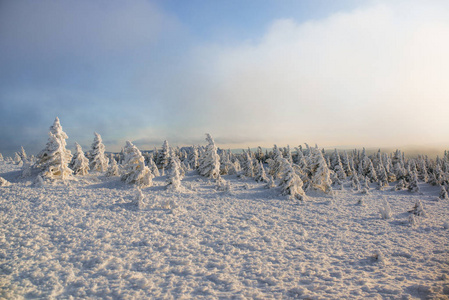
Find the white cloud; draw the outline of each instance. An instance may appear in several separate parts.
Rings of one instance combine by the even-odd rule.
[[[275,20],[262,39],[231,46],[211,45],[198,49],[199,67],[208,76],[204,81],[204,87],[194,91],[201,98],[197,99],[198,107],[213,125],[208,128],[218,136],[240,135],[276,142],[301,143],[307,141],[328,145],[348,144],[369,146],[438,143],[444,142],[449,121],[446,115],[449,110],[449,86],[446,81],[449,76],[449,7],[438,2],[408,2],[383,2],[346,13],[335,14],[325,19],[300,24],[291,19]]]

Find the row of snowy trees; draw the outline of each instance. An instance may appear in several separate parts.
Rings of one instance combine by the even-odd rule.
[[[221,150],[217,148],[212,137],[206,133],[207,146],[196,146],[181,148],[172,148],[165,140],[161,149],[143,153],[129,141],[119,154],[112,154],[109,160],[105,153],[105,148],[100,135],[96,133],[91,150],[86,155],[77,142],[74,156],[66,147],[67,134],[63,130],[57,117],[50,129],[48,141],[45,148],[34,158],[28,158],[23,147],[16,155],[14,162],[23,164],[28,174],[32,161],[34,169],[40,169],[42,178],[66,180],[72,175],[83,176],[93,171],[110,176],[121,176],[122,181],[143,187],[151,185],[154,177],[167,175],[167,186],[173,189],[180,189],[182,180],[188,170],[197,170],[200,175],[216,180],[218,189],[229,190],[229,184],[220,177],[224,175],[237,175],[241,177],[252,178],[258,182],[266,182],[268,187],[279,186],[283,194],[299,199],[305,199],[308,192],[316,191],[329,194],[334,190],[343,188],[344,183],[349,182],[353,189],[362,192],[368,192],[372,183],[376,183],[378,189],[383,189],[395,182],[395,190],[407,189],[413,192],[419,192],[419,181],[440,186],[442,199],[448,199],[449,171],[449,152],[445,152],[443,157],[432,160],[425,156],[409,159],[399,150],[390,154],[379,152],[368,156],[365,149],[339,153],[336,149],[330,153],[316,147],[300,146],[291,151],[290,147],[279,148],[275,145],[272,150],[263,152],[261,146],[255,151],[247,150],[238,155],[228,150]]]

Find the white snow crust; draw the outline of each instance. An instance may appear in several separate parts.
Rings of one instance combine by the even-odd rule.
[[[136,196],[135,188],[124,183],[117,177],[89,175],[63,182],[48,183],[43,186],[34,185],[31,178],[22,178],[20,167],[0,161],[0,176],[11,182],[11,186],[0,187],[0,298],[11,299],[159,299],[290,299],[449,299],[449,230],[447,225],[449,201],[438,199],[439,187],[419,182],[420,193],[392,190],[394,183],[382,191],[372,188],[369,194],[361,194],[352,190],[346,180],[344,190],[334,191],[333,196],[308,195],[308,201],[290,200],[280,194],[279,188],[265,189],[264,184],[232,175],[221,176],[232,185],[232,194],[216,190],[216,182],[189,171],[183,181],[183,191],[169,191],[165,189],[165,177],[155,177],[153,186],[141,189],[145,206],[138,208],[132,203]],[[410,225],[408,212],[418,200],[425,206],[426,216],[415,216],[415,224]],[[391,208],[391,219],[382,219],[378,212],[386,200]]]

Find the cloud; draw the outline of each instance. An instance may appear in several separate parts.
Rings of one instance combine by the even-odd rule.
[[[217,45],[206,45],[197,49],[196,67],[205,74],[200,80],[201,86],[192,91],[197,97],[194,103],[201,115],[202,124],[217,136],[229,137],[239,135],[254,139],[301,143],[307,141],[328,145],[354,144],[361,145],[401,145],[417,139],[434,143],[442,143],[449,120],[445,115],[449,108],[449,86],[444,82],[449,75],[449,16],[447,5],[436,2],[382,2],[348,12],[334,14],[325,19],[302,23],[288,18],[274,21],[262,39],[229,46]]]

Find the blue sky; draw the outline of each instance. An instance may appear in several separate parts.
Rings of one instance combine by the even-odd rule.
[[[233,148],[260,145],[270,147],[274,143],[294,146],[306,142],[322,146],[397,147],[412,145],[444,147],[448,139],[449,75],[449,5],[447,1],[218,1],[144,1],[45,1],[3,1],[0,5],[0,140],[0,153],[11,155],[23,146],[28,153],[35,154],[46,144],[48,129],[57,115],[69,137],[68,144],[72,149],[76,141],[88,150],[96,132],[101,134],[108,150],[117,151],[130,139],[142,149],[160,147],[165,138],[173,145],[204,144],[204,133],[211,133],[219,146]]]

